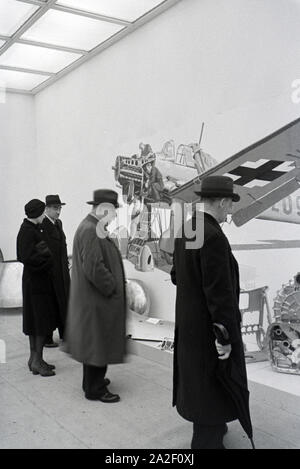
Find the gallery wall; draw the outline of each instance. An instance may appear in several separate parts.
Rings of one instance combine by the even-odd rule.
[[[36,185],[29,186],[21,182],[33,196],[56,192],[67,205],[63,208],[62,217],[68,241],[68,249],[71,254],[73,235],[78,224],[88,211],[86,201],[91,199],[93,190],[103,187],[116,187],[112,167],[117,155],[131,155],[136,152],[140,141],[150,143],[155,151],[160,150],[166,140],[173,139],[176,145],[198,141],[202,122],[206,122],[201,147],[220,161],[300,116],[300,105],[292,101],[292,82],[300,76],[299,20],[300,14],[300,3],[295,0],[187,0],[182,0],[167,11],[109,48],[37,95],[29,117],[16,110],[20,119],[28,127],[33,120],[36,127],[36,164],[32,166],[32,155],[28,156],[26,176],[33,172]],[[3,241],[10,256],[13,251],[14,221]],[[256,221],[259,230],[272,231],[268,222]],[[251,265],[251,253],[242,253],[243,263]],[[13,149],[14,168],[21,158],[17,150]],[[292,270],[286,261],[286,271],[282,275],[289,278]],[[18,202],[23,196],[15,185]],[[277,223],[277,235],[283,226]],[[21,137],[25,133],[21,127],[18,131]],[[278,280],[271,282],[274,291]],[[30,139],[26,132],[28,150]],[[34,135],[33,121],[30,131]]]
[[[34,97],[8,93],[2,93],[0,103],[0,192],[1,196],[0,211],[1,220],[0,241],[0,248],[5,259],[16,259],[16,238],[21,222],[25,216],[24,211],[24,204],[32,198],[44,195],[38,193],[38,186],[36,176],[36,150],[34,110]]]
[[[163,14],[125,38],[36,96],[35,101],[39,187],[46,192],[59,192],[68,204],[64,209],[64,223],[70,240],[79,221],[86,211],[85,201],[90,199],[93,190],[102,187],[114,187],[113,164],[117,155],[130,155],[137,152],[139,141],[150,142],[155,150],[160,149],[166,140],[173,138],[176,144],[198,141],[202,122],[206,122],[202,143],[204,149],[220,161],[297,117],[300,109],[291,99],[291,83],[300,73],[297,14],[300,15],[300,5],[293,1],[276,0],[226,0],[183,0]]]

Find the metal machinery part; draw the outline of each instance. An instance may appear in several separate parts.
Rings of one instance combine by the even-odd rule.
[[[136,196],[140,197],[141,196],[144,183],[144,175],[143,166],[147,159],[143,157],[139,157],[135,155],[131,157],[120,156],[120,155],[116,157],[115,165],[113,168],[116,182],[122,187],[122,191],[124,202],[129,202]]]
[[[299,272],[295,277],[286,284],[283,284],[281,289],[277,293],[274,302],[273,311],[274,309],[275,322],[270,325],[267,332],[267,337],[269,349],[270,362],[273,369],[279,372],[294,374],[300,374],[300,277]]]
[[[248,306],[240,310],[243,318],[244,314],[248,312],[252,313],[257,312],[259,313],[257,322],[250,324],[246,324],[242,323],[241,331],[243,335],[255,334],[258,347],[260,351],[264,350],[266,346],[265,337],[266,337],[266,333],[264,329],[264,322],[265,312],[266,310],[268,324],[272,323],[269,304],[267,294],[268,286],[264,286],[262,287],[249,290],[241,290],[241,294],[248,294]]]

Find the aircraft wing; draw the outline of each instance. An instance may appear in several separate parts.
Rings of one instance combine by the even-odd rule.
[[[249,251],[253,250],[282,249],[291,249],[300,248],[300,240],[296,239],[297,240],[279,240],[276,239],[272,240],[259,240],[254,243],[232,244],[231,245],[232,250],[237,251]]]
[[[203,178],[209,175],[223,175],[230,176],[234,182],[235,190],[240,196],[240,201],[233,204],[233,214],[232,219],[237,226],[241,226],[299,188],[300,180],[300,119],[297,119],[266,137],[244,149],[216,166],[186,183],[180,187],[175,189],[169,194],[172,199],[179,199],[185,202],[196,202],[201,199],[194,192]]]

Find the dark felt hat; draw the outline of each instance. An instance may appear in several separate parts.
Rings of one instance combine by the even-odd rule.
[[[113,205],[117,208],[121,206],[118,202],[118,193],[112,190],[108,189],[100,189],[93,192],[93,198],[95,198],[91,201],[86,202],[91,205],[98,205],[102,203],[109,203]]]
[[[54,194],[56,195],[47,195],[45,199],[46,205],[47,206],[60,205],[65,205],[65,203],[62,203],[58,194]]]
[[[37,218],[42,215],[45,210],[45,203],[38,199],[32,199],[25,205],[24,210],[25,208],[25,213],[28,218],[33,218],[31,219]]]
[[[208,176],[202,180],[201,186],[200,190],[194,192],[204,198],[216,197],[227,198],[232,198],[233,202],[237,202],[240,200],[240,196],[233,192],[234,186],[233,181],[230,177],[226,176],[220,176],[217,175],[213,176]]]

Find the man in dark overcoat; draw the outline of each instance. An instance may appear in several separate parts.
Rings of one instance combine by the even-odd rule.
[[[92,210],[80,224],[75,234],[73,248],[70,299],[67,320],[67,349],[75,359],[83,364],[83,381],[82,386],[87,399],[99,400],[106,403],[118,402],[120,398],[118,394],[112,394],[107,387],[110,381],[105,376],[108,364],[115,364],[124,362],[126,335],[125,327],[127,306],[126,304],[125,277],[121,255],[113,240],[109,236],[107,229],[108,224],[116,217],[116,210],[119,206],[118,201],[118,194],[113,190],[101,189],[94,192],[94,199],[87,203],[93,206]]]
[[[42,223],[42,235],[50,250],[53,256],[53,282],[59,308],[59,314],[57,318],[57,325],[59,332],[60,339],[64,339],[64,333],[68,303],[70,283],[69,264],[68,259],[66,239],[61,220],[59,218],[62,207],[65,203],[61,202],[59,195],[46,195],[46,201],[45,217]],[[53,339],[52,335],[46,338],[46,347],[54,347],[58,345]]]
[[[227,423],[237,418],[237,412],[233,403],[219,382],[216,373],[219,359],[234,359],[247,386],[247,379],[240,325],[241,317],[239,306],[239,274],[238,265],[233,255],[228,241],[220,226],[232,209],[232,203],[239,200],[239,195],[234,193],[232,179],[224,176],[209,176],[202,181],[201,191],[196,192],[202,199],[204,211],[196,210],[190,220],[184,224],[181,236],[176,238],[171,279],[177,287],[174,351],[174,373],[173,404],[184,419],[193,422],[193,436],[191,445],[192,449],[223,449],[223,437],[227,430]],[[229,339],[221,345],[216,340],[213,330],[213,323],[218,323],[225,327],[229,334]]]
[[[41,228],[41,224],[44,217],[45,207],[45,203],[37,199],[33,199],[25,205],[25,212],[27,216],[24,220],[20,228],[17,238],[17,258],[24,266],[22,280],[23,304],[23,331],[25,335],[29,336],[30,354],[28,365],[29,369],[35,375],[39,374],[42,376],[54,376],[54,365],[47,364],[43,359],[43,350],[46,336],[52,333],[55,328],[56,318],[58,306],[56,300],[52,277],[53,259],[51,252],[42,237]]]

